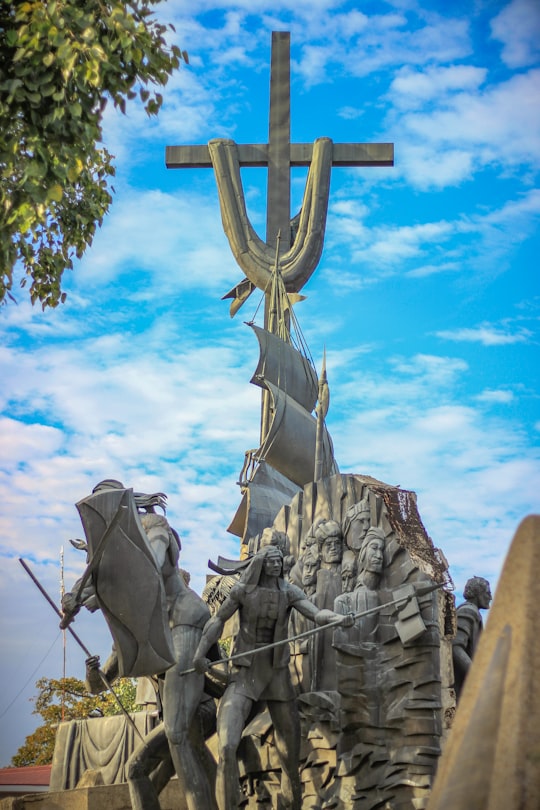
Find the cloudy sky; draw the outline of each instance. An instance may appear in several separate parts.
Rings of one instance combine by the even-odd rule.
[[[116,157],[115,200],[91,249],[66,280],[68,302],[56,311],[43,313],[26,302],[24,293],[0,312],[0,445],[1,652],[0,765],[6,765],[38,721],[31,713],[36,678],[62,676],[62,639],[56,618],[16,560],[23,556],[56,599],[59,591],[61,546],[65,547],[66,584],[71,584],[83,568],[83,557],[68,542],[83,533],[74,505],[103,477],[116,477],[139,490],[168,492],[170,520],[183,537],[183,566],[191,571],[195,589],[202,589],[208,556],[237,553],[237,540],[225,531],[241,499],[236,483],[245,450],[257,444],[259,415],[258,390],[248,384],[257,359],[256,340],[243,322],[252,318],[258,303],[254,294],[233,321],[221,296],[242,278],[223,234],[212,170],[166,170],[165,146],[228,137],[244,143],[267,141],[271,30],[291,31],[292,139],[303,143],[325,135],[337,142],[395,142],[395,168],[333,169],[325,252],[296,312],[317,364],[326,346],[332,400],[328,421],[341,471],[366,474],[416,492],[426,530],[447,556],[459,599],[465,579],[476,573],[496,582],[513,533],[522,517],[539,509],[539,302],[540,15],[536,0],[341,2],[337,0],[240,0],[170,0],[161,4],[159,16],[175,25],[178,44],[189,52],[191,63],[169,81],[160,118],[151,121],[135,103],[125,116],[106,110],[106,144]],[[242,173],[253,227],[264,237],[266,172],[250,168]],[[85,614],[74,625],[88,646],[105,657],[110,639],[100,617]],[[82,676],[84,654],[68,641],[67,675]],[[292,211],[300,206],[306,171],[292,172]]]

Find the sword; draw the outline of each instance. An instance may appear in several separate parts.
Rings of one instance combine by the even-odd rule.
[[[254,655],[286,644],[290,642],[309,637],[317,633],[342,624],[343,616],[324,625],[318,626],[291,637],[267,644],[245,652],[235,654],[225,659],[209,662],[208,668],[211,668],[234,661],[247,655]],[[410,593],[361,612],[354,614],[352,613],[344,615],[352,616],[353,620],[380,612],[384,608],[398,604],[404,607],[414,598],[423,596],[428,594],[443,587],[444,583],[437,583],[439,584],[421,586]],[[181,675],[186,675],[198,671],[193,667],[178,673]]]
[[[113,696],[119,707],[126,718],[143,744],[147,745],[144,739],[133,719],[129,714],[115,691],[102,671],[98,668],[98,673],[104,685]],[[52,599],[35,576],[25,561],[19,557],[19,561],[36,586],[60,618],[62,618],[62,614]],[[69,625],[67,628],[77,643],[85,653],[87,658],[93,657],[91,653],[73,629]]]

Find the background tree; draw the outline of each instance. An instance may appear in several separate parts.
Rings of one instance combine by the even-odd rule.
[[[111,202],[110,179],[115,172],[110,153],[101,145],[103,112],[109,99],[125,113],[127,101],[139,95],[149,115],[157,114],[163,98],[156,90],[188,56],[175,45],[167,46],[166,35],[171,28],[156,21],[151,7],[161,0],[84,0],[1,0],[0,11],[0,303],[12,295],[14,272],[20,271],[22,287],[28,282],[31,301],[54,307],[66,299],[60,285],[64,271],[73,267],[73,256],[80,258],[92,241],[97,226],[101,224]]]
[[[36,688],[40,691],[34,700],[35,706],[33,713],[41,716],[43,723],[33,733],[26,737],[25,743],[20,747],[12,759],[12,766],[43,765],[52,763],[55,741],[58,725],[62,720],[62,704],[65,720],[81,719],[91,716],[106,716],[121,713],[120,708],[110,692],[93,695],[87,692],[84,682],[75,678],[56,679],[42,678],[36,682]],[[114,689],[128,712],[133,712],[137,708],[135,703],[136,683],[128,677],[115,681]]]

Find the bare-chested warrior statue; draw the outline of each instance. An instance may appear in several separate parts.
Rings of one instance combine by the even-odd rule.
[[[207,653],[220,637],[227,619],[239,611],[239,629],[233,653],[245,653],[232,667],[231,680],[219,705],[217,722],[219,751],[216,785],[216,796],[219,810],[232,810],[239,806],[240,795],[237,751],[246,722],[255,701],[266,700],[274,728],[275,742],[282,770],[281,787],[284,806],[292,810],[301,810],[301,787],[299,773],[300,725],[289,668],[289,644],[284,644],[254,655],[248,654],[253,650],[287,638],[289,614],[293,608],[322,626],[341,618],[344,625],[352,624],[352,617],[339,616],[332,611],[318,609],[298,587],[283,579],[283,554],[276,546],[267,546],[258,552],[215,616],[206,625],[193,663],[199,672],[205,672],[209,665]]]
[[[149,779],[150,770],[165,771],[170,776],[170,765],[166,761],[168,757],[167,743],[182,792],[186,799],[189,810],[215,809],[214,793],[208,776],[209,766],[204,754],[204,742],[196,737],[200,724],[194,721],[204,699],[205,676],[198,672],[182,673],[190,667],[204,627],[210,616],[209,608],[198,595],[188,587],[178,567],[180,540],[164,515],[156,513],[155,506],[164,507],[165,497],[160,493],[148,496],[137,492],[134,496],[136,509],[157,569],[161,574],[165,595],[167,616],[172,638],[173,664],[167,668],[162,680],[163,727],[154,729],[146,738],[144,748],[137,750],[129,762],[128,773],[133,810],[159,810],[158,791],[169,777]],[[112,490],[120,490],[127,493],[122,483],[113,479],[106,479],[94,488],[93,495]],[[79,605],[70,603],[69,597],[64,603],[65,624],[77,611]],[[114,658],[106,663],[107,675],[112,678],[115,668]],[[121,588],[121,571],[115,586]],[[86,597],[90,596],[91,588],[86,587]],[[96,661],[90,661],[90,669],[96,666]],[[82,593],[76,585],[72,591]],[[99,577],[96,589],[99,598]]]

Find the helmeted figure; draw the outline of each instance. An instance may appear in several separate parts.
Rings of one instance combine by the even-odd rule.
[[[483,627],[483,622],[480,610],[489,608],[492,597],[489,582],[484,578],[476,576],[469,579],[466,583],[463,594],[466,601],[457,608],[457,632],[453,644],[454,685],[457,699],[459,699],[465,679],[469,670]]]

